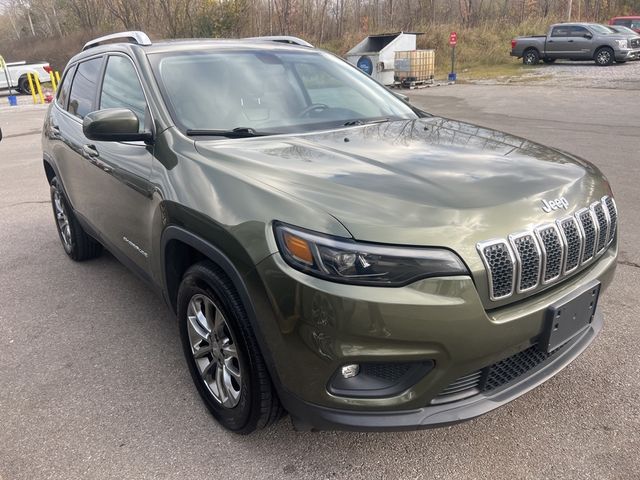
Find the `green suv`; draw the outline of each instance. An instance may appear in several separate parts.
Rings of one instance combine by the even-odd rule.
[[[372,430],[423,428],[463,421],[495,409],[542,383],[575,359],[593,340],[603,325],[597,298],[613,278],[617,253],[617,212],[609,183],[595,166],[571,155],[511,135],[424,113],[341,59],[310,47],[262,39],[167,41],[153,44],[142,32],[128,32],[95,39],[70,61],[43,127],[44,170],[50,184],[55,221],[64,250],[76,262],[96,257],[104,247],[157,290],[177,316],[187,364],[199,393],[215,418],[227,429],[244,434],[268,425],[289,411],[296,428]]]

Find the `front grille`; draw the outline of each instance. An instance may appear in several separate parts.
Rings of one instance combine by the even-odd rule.
[[[562,218],[553,223],[541,225],[530,231],[509,235],[509,242],[501,239],[478,243],[477,248],[487,271],[490,300],[494,301],[507,298],[515,293],[519,293],[535,289],[540,284],[547,285],[577,271],[579,267],[591,261],[604,252],[607,246],[613,242],[617,226],[617,211],[614,199],[606,195],[598,202],[578,211],[573,215]]]
[[[510,383],[526,374],[565,348],[569,344],[566,344],[549,353],[541,351],[534,345],[499,362],[460,377],[445,388],[431,403],[437,404],[460,400],[477,394],[490,392]]]
[[[640,39],[631,39],[630,42],[630,47],[633,48],[640,48]]]

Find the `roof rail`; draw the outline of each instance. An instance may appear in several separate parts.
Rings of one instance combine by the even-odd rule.
[[[244,39],[247,40],[270,41],[289,44],[302,46],[309,47],[313,48],[313,45],[306,41],[300,38],[293,36],[261,36],[257,37],[249,37]]]
[[[138,31],[126,31],[103,36],[90,41],[85,44],[82,50],[86,50],[112,41],[120,39],[129,43],[140,45],[151,45],[152,43],[148,36],[144,32]]]

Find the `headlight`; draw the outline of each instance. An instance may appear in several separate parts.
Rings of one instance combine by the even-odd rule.
[[[623,49],[627,49],[628,47],[628,40],[624,39],[625,40],[617,40],[619,47],[619,48]]]
[[[274,227],[278,248],[284,259],[290,266],[305,273],[331,281],[360,285],[403,286],[422,278],[458,275],[469,275],[468,270],[460,258],[449,250],[438,248],[424,248],[388,246],[358,242],[348,239],[311,232],[276,222]]]

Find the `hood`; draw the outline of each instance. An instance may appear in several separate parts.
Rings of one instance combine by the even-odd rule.
[[[204,155],[226,163],[230,167],[325,211],[343,223],[356,240],[394,244],[442,246],[451,248],[481,268],[475,246],[477,242],[508,235],[563,216],[586,206],[609,192],[609,186],[595,167],[568,154],[501,132],[438,117],[354,127],[337,131],[235,140],[197,140],[196,147]],[[560,198],[567,200],[560,209],[546,213],[542,203]],[[313,218],[303,227],[313,229]]]

